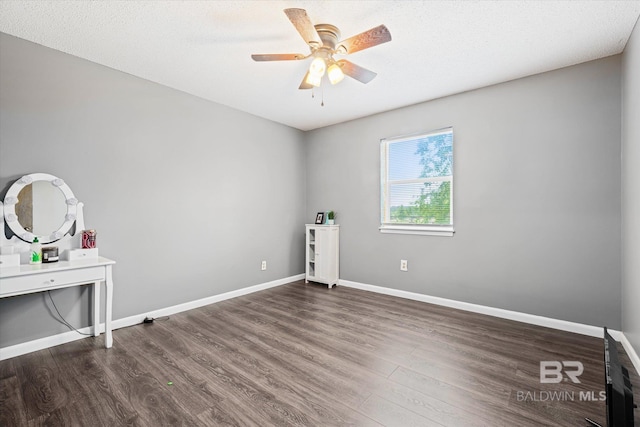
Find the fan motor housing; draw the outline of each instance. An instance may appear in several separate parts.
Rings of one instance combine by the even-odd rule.
[[[338,28],[330,24],[318,24],[314,26],[322,42],[324,47],[328,47],[333,50],[336,46],[340,37],[340,32]]]

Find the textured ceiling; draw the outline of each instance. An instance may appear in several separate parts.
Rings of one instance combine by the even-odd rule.
[[[231,107],[303,130],[309,130],[440,97],[612,55],[622,52],[640,13],[640,1],[92,1],[2,1],[0,5],[0,31]],[[310,90],[297,90],[310,61],[253,62],[249,56],[254,53],[309,53],[308,48],[282,10],[291,7],[305,9],[313,23],[329,23],[338,27],[344,39],[384,23],[389,28],[393,41],[348,56],[349,60],[379,74],[367,85],[348,78],[334,87],[326,81],[312,100]]]

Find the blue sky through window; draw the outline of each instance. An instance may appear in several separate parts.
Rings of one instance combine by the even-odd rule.
[[[452,175],[452,132],[443,132],[404,141],[392,142],[388,145],[388,180],[391,184],[389,191],[389,206],[412,205],[426,188],[424,183],[392,183],[396,181],[417,179],[421,178]],[[431,185],[431,191],[437,190],[440,185]]]
[[[449,127],[410,137],[400,137],[381,141],[381,176],[382,180],[381,195],[381,230],[398,225],[419,227],[411,230],[426,230],[435,231],[433,227],[452,226],[453,164],[453,128]],[[438,233],[445,229],[437,228]],[[448,228],[445,232],[452,233]]]
[[[389,174],[388,179],[391,181],[419,178],[423,170],[423,165],[420,164],[420,156],[416,154],[418,146],[419,140],[411,140],[400,142],[389,144]]]

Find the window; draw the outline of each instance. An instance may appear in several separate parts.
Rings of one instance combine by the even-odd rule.
[[[453,128],[447,128],[419,135],[381,140],[381,220],[380,231],[391,233],[440,235],[452,236],[454,231],[453,226]]]

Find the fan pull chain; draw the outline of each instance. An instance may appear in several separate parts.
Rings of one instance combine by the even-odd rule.
[[[322,85],[320,88],[321,92],[321,106],[324,107],[324,93]],[[315,98],[315,88],[312,88],[311,91],[312,98]]]

